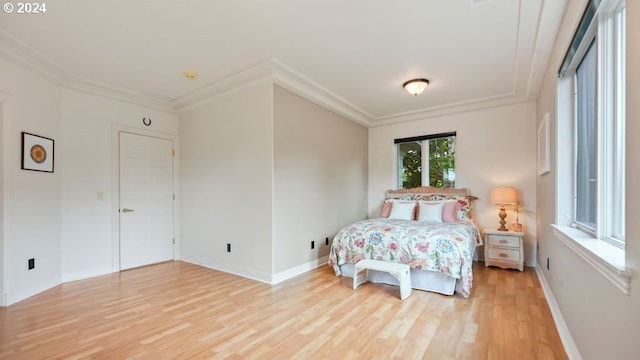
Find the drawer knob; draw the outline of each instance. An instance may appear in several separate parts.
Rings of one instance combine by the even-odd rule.
[[[500,253],[499,256],[504,258],[510,256],[508,254],[504,253]]]
[[[503,239],[502,238],[499,242],[503,244],[509,243],[508,242],[508,240]]]

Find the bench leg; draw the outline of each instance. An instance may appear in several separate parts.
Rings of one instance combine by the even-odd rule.
[[[402,301],[411,295],[411,287],[410,274],[410,270],[404,270],[400,272],[390,272],[391,275],[395,277],[398,281],[400,286],[400,297]]]
[[[367,282],[368,278],[368,269],[364,268],[360,268],[360,269],[356,267],[353,278],[353,289],[355,290],[359,285],[364,283]]]
[[[411,295],[411,290],[410,271],[411,270],[407,269],[399,272],[395,271],[390,271],[389,274],[396,278],[400,285],[400,298],[403,300]],[[364,267],[360,268],[356,266],[353,277],[353,289],[355,290],[359,285],[364,283],[368,281],[368,268]]]
[[[400,294],[401,300],[403,300],[410,296],[412,291],[410,277],[409,270],[407,270],[401,275],[400,284]]]

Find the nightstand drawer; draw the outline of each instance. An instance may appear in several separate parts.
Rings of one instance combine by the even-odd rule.
[[[520,237],[513,236],[497,235],[487,235],[488,244],[491,246],[511,247],[515,248],[519,248],[520,244]]]
[[[513,250],[502,248],[488,248],[488,257],[491,259],[501,260],[508,261],[513,261],[517,262],[520,261],[520,254],[519,250]]]

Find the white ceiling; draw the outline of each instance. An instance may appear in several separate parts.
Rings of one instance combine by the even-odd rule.
[[[536,99],[566,0],[207,0],[65,0],[48,2],[46,14],[0,14],[0,52],[44,73],[69,86],[117,96],[127,94],[164,109],[179,110],[195,102],[268,74],[275,82],[363,124],[371,126],[475,108]],[[401,87],[406,80],[417,77],[430,79],[430,90],[417,97],[409,96]],[[185,70],[197,71],[199,79],[189,80],[182,75]]]

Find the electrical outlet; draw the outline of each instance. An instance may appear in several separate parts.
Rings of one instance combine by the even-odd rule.
[[[231,244],[229,243],[227,243],[227,252],[229,252],[230,254],[231,250]]]
[[[312,240],[311,243],[311,249],[314,249],[315,247],[315,241]]]
[[[328,246],[329,244],[329,239],[327,236],[325,239],[325,245]]]
[[[35,260],[34,258],[30,258],[29,260],[28,258],[28,270],[33,270],[35,267]]]

